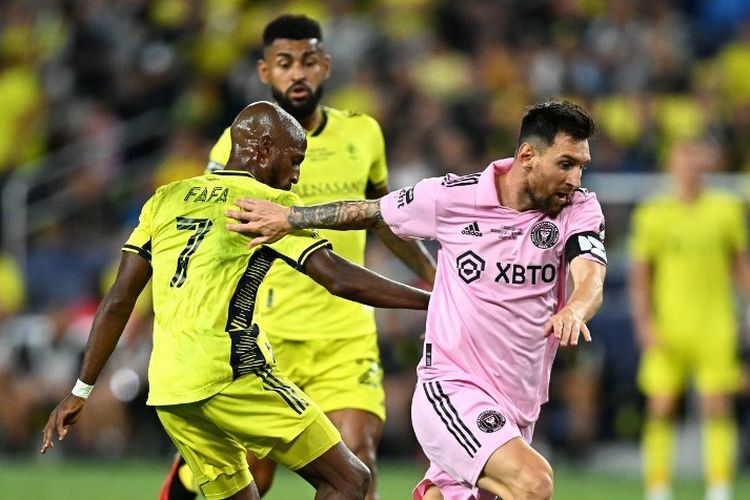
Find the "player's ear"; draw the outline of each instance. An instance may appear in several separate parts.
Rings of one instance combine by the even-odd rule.
[[[256,152],[259,161],[264,164],[269,160],[272,155],[272,151],[274,146],[274,141],[270,134],[263,134],[260,138],[257,143]]]
[[[270,68],[268,63],[265,58],[261,58],[256,61],[256,66],[259,77],[262,83],[267,85],[269,82],[269,76],[268,76]]]
[[[326,54],[324,54],[322,58],[321,65],[323,67],[324,73],[325,74],[324,78],[327,79],[329,78],[331,72],[332,60],[330,55]]]
[[[533,159],[536,154],[536,150],[534,146],[527,142],[523,142],[518,150],[518,159],[525,170],[531,167],[531,163]]]

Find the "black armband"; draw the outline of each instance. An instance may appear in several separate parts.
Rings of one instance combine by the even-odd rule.
[[[572,235],[567,241],[565,245],[565,256],[567,263],[571,262],[574,258],[580,255],[585,254],[589,255],[601,263],[607,265],[607,259],[605,247],[603,242],[600,238],[598,233],[593,231],[587,231]]]

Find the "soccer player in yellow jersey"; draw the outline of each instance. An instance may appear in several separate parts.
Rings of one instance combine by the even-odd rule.
[[[282,265],[274,264],[260,290],[256,308],[257,320],[270,337],[280,366],[326,413],[342,434],[344,443],[368,466],[373,476],[368,499],[377,499],[375,456],[385,417],[384,391],[373,309],[331,295],[321,286]],[[329,75],[331,60],[322,45],[321,29],[316,21],[305,16],[282,15],[265,26],[263,37],[264,53],[257,66],[261,80],[268,85],[276,102],[298,120],[307,132],[308,148],[299,183],[291,188],[307,205],[343,199],[380,198],[389,192],[384,141],[380,127],[374,119],[362,114],[342,111],[320,105],[322,85]],[[379,229],[377,234],[384,243],[424,280],[431,284],[434,278],[434,262],[419,242],[398,239],[388,230]],[[366,231],[342,232],[322,230],[321,234],[332,243],[337,253],[360,265],[364,262]],[[180,493],[189,479],[180,467],[178,456],[162,491],[163,500],[194,498]],[[275,466],[271,459],[258,462],[249,456],[261,495],[270,488]],[[211,151],[209,170],[223,169],[229,155],[230,138],[227,129]]]
[[[369,485],[369,470],[343,444],[339,433],[319,407],[279,370],[265,332],[255,321],[254,312],[258,288],[275,259],[302,272],[334,294],[377,307],[427,308],[429,293],[385,279],[331,252],[330,242],[311,233],[298,233],[255,250],[247,250],[248,239],[226,230],[225,212],[238,197],[255,196],[285,204],[300,203],[298,196],[287,191],[297,182],[306,147],[305,132],[291,116],[272,103],[258,102],[243,109],[231,127],[232,149],[226,170],[172,183],[159,188],[143,207],[137,227],[126,242],[117,278],[96,313],[78,380],[73,390],[53,411],[43,431],[42,454],[52,447],[54,433],[62,440],[79,417],[96,380],[117,343],[138,296],[151,278],[154,313],[153,351],[150,359],[148,404],[153,405],[167,433],[189,465],[206,498],[259,499],[246,459],[249,451],[260,457],[269,456],[300,474],[317,489],[316,498],[363,498]]]
[[[737,328],[733,303],[733,276],[746,297],[750,297],[750,267],[748,263],[746,219],[741,201],[728,194],[703,187],[702,175],[719,160],[717,146],[707,141],[687,140],[674,145],[667,160],[675,191],[649,199],[638,207],[633,216],[631,290],[634,324],[638,342],[642,350],[638,384],[647,397],[647,414],[643,437],[644,476],[647,500],[671,498],[674,418],[678,399],[685,391],[687,382],[693,381],[700,398],[703,427],[703,447],[707,500],[729,500],[737,450],[737,433],[732,411],[732,396],[740,386],[740,368],[737,355]]]

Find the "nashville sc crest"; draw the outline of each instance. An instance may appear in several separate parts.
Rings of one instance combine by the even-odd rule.
[[[537,247],[543,249],[548,249],[555,245],[559,239],[559,230],[555,224],[549,221],[541,221],[534,225],[531,231],[531,239],[533,244]]]

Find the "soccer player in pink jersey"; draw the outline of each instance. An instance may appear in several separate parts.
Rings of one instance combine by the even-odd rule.
[[[232,230],[255,235],[250,245],[271,241],[296,228],[362,229],[386,225],[400,238],[436,239],[440,244],[436,279],[428,311],[425,344],[412,405],[412,422],[417,437],[431,465],[412,495],[416,499],[548,499],[553,493],[553,474],[549,462],[529,445],[542,403],[547,401],[551,366],[558,346],[577,346],[579,339],[592,340],[586,324],[601,304],[606,262],[603,213],[595,195],[581,188],[582,173],[590,159],[588,140],[595,128],[592,118],[579,106],[565,101],[551,101],[531,106],[523,117],[515,157],[493,162],[484,171],[460,177],[452,175],[427,179],[377,200],[336,202],[308,207],[280,207],[261,200],[238,200],[241,211],[229,211],[227,215],[242,222],[227,225]],[[565,290],[570,275],[573,290]]]

